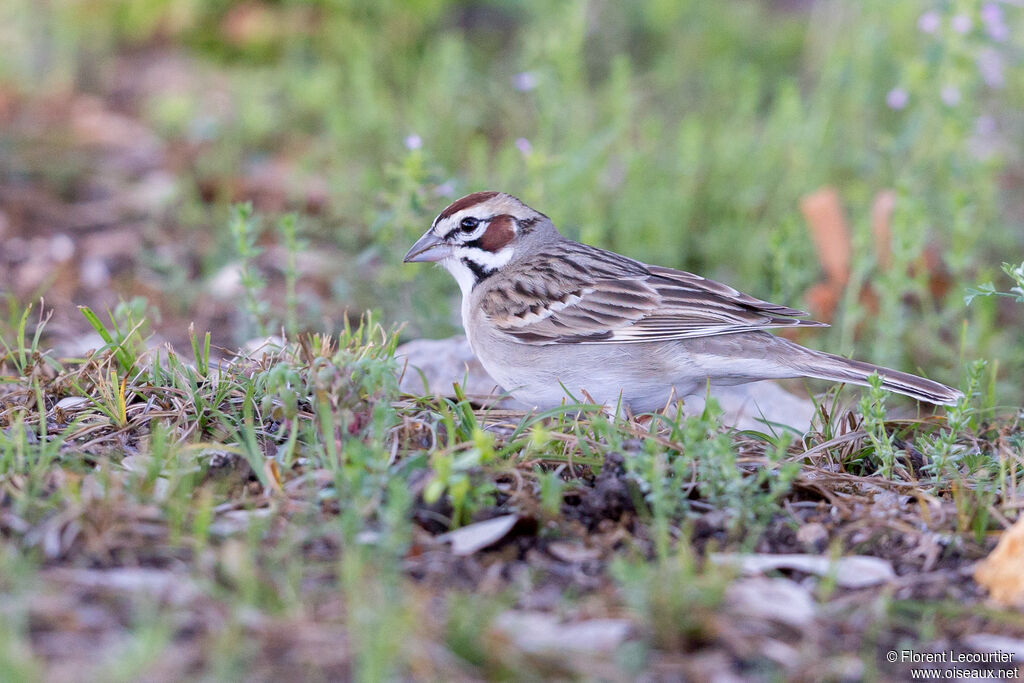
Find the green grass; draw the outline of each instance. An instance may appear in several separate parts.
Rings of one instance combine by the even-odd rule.
[[[7,607],[1,632],[4,670],[29,673],[68,662],[89,661],[88,676],[101,678],[178,677],[200,671],[213,678],[292,675],[373,680],[401,677],[544,675],[558,670],[586,676],[590,665],[530,654],[501,628],[501,615],[538,601],[572,621],[578,600],[590,615],[630,619],[634,632],[603,664],[625,675],[663,666],[677,653],[725,648],[741,671],[781,674],[787,670],[758,649],[735,651],[718,637],[744,623],[726,595],[738,579],[707,563],[708,551],[793,550],[793,537],[834,494],[870,509],[874,490],[927,498],[929,514],[911,505],[894,518],[955,540],[941,563],[957,567],[981,557],[1003,518],[1013,513],[1022,472],[998,450],[1006,438],[1021,440],[1018,419],[972,424],[980,401],[975,390],[943,419],[899,423],[876,411],[861,424],[854,414],[823,415],[821,428],[794,444],[790,436],[731,432],[719,427],[713,399],[700,416],[611,417],[587,405],[521,416],[477,410],[465,399],[401,397],[397,389],[394,334],[368,320],[333,337],[309,335],[243,356],[214,360],[197,340],[197,363],[144,350],[123,368],[122,325],[89,316],[109,344],[84,359],[54,359],[44,350],[31,351],[27,333],[7,343],[0,417],[0,490]],[[864,535],[869,515],[843,513],[830,524],[834,553],[871,553],[927,578],[929,569],[905,555],[906,531],[896,540],[884,523]],[[480,560],[512,573],[502,582],[484,578],[478,563],[447,552],[437,533],[509,512],[526,521]],[[906,631],[900,604],[875,597],[886,635],[923,647],[940,633],[949,638],[1004,617],[967,609],[933,633]],[[112,623],[94,629],[112,642],[97,660],[92,648],[71,646],[59,656],[46,652],[46,639],[77,632],[63,625],[97,601]],[[558,579],[573,565],[557,544],[583,548],[593,573],[588,581]],[[836,600],[828,618],[837,625],[852,617],[840,591],[821,584],[820,601]],[[917,442],[933,466],[912,465],[895,451],[895,445]],[[843,641],[814,647],[825,657],[850,652]],[[45,372],[19,371],[20,358],[31,356]]]
[[[1019,187],[1021,11],[1005,4],[1010,40],[995,41],[980,18],[981,3],[819,3],[804,11],[758,2],[255,2],[119,1],[41,4],[18,0],[0,9],[0,92],[31,103],[72,90],[110,98],[127,55],[184,60],[187,79],[133,90],[123,106],[183,157],[170,210],[140,217],[140,232],[155,245],[188,244],[200,280],[237,267],[240,288],[224,330],[174,330],[189,342],[174,349],[151,343],[161,315],[145,298],[79,308],[6,294],[0,334],[0,679],[400,679],[699,677],[710,668],[749,678],[904,678],[882,658],[896,646],[923,649],[981,632],[1024,635],[1019,614],[982,605],[980,590],[964,576],[1020,510],[1024,354]],[[828,394],[809,433],[735,432],[722,428],[714,401],[699,415],[623,416],[578,403],[532,416],[481,409],[459,392],[448,398],[401,395],[393,352],[400,338],[453,332],[456,288],[445,273],[400,265],[401,255],[437,212],[462,191],[508,190],[551,216],[568,235],[645,260],[695,271],[797,307],[821,274],[798,201],[825,184],[839,190],[852,232],[851,274],[831,329],[802,342],[930,375],[964,389],[965,399],[934,417],[892,420],[886,393],[872,386],[853,413]],[[892,562],[899,580],[860,591],[798,573],[774,572],[807,593],[817,612],[809,626],[746,613],[735,589],[746,580],[708,561],[714,552],[867,554]],[[0,127],[0,189],[25,183],[71,197],[92,171],[90,154],[63,137]],[[624,618],[631,630],[610,652],[538,651],[501,624],[520,612],[564,627]],[[159,247],[137,257],[179,311],[193,312],[210,294]],[[470,557],[455,555],[440,535],[500,515],[519,516],[511,532]],[[48,321],[80,316],[79,327],[99,335],[98,350],[69,359],[51,350]],[[888,265],[878,253],[870,212],[875,196],[893,191]],[[320,253],[338,261],[320,300],[301,287],[305,262]],[[247,170],[269,159],[289,168],[274,186],[246,190]],[[977,63],[994,52],[1004,60],[1004,84],[988,84]],[[919,16],[932,8],[940,14],[936,35],[918,29]],[[325,298],[345,301],[351,314],[327,321]],[[225,349],[270,334],[264,346],[240,354]],[[957,12],[974,18],[967,34],[953,29]],[[934,244],[942,265],[926,265],[925,245]],[[907,96],[902,109],[886,104],[894,88]]]
[[[388,320],[409,320],[408,334],[442,334],[452,329],[448,309],[453,290],[444,275],[399,266],[405,247],[449,200],[461,192],[491,187],[511,191],[548,214],[571,236],[666,265],[696,270],[763,296],[798,305],[819,270],[797,206],[800,197],[828,183],[838,188],[850,215],[854,246],[852,278],[832,329],[813,341],[820,346],[887,364],[926,369],[938,379],[956,383],[964,360],[1001,356],[997,401],[1016,405],[1024,395],[1012,380],[1024,367],[1024,356],[1003,314],[988,302],[965,313],[961,295],[992,276],[1000,256],[1022,249],[1020,208],[1000,190],[1002,174],[1021,163],[1015,151],[1024,92],[1014,64],[1020,46],[991,39],[978,17],[980,1],[940,7],[940,31],[927,35],[915,25],[929,3],[819,3],[810,11],[774,11],[761,2],[538,3],[358,3],[341,8],[319,3],[279,2],[255,6],[255,29],[230,39],[231,3],[105,2],[88,5],[58,3],[46,11],[15,2],[7,11],[11,25],[25,30],[4,36],[16,49],[4,73],[15,84],[41,81],[51,91],[73,83],[102,90],[114,53],[144,44],[163,31],[196,61],[194,83],[148,93],[137,103],[146,119],[165,139],[202,147],[180,179],[176,227],[198,234],[224,222],[238,170],[267,157],[285,160],[293,174],[272,189],[298,211],[309,205],[308,188],[326,184],[325,201],[301,225],[319,244],[330,240],[358,258],[340,265],[335,287],[357,310],[375,308]],[[888,267],[876,262],[871,225],[871,199],[884,189],[895,192]],[[924,244],[936,245],[953,285],[942,294],[931,289],[920,257]],[[229,260],[236,238],[218,228],[204,262],[209,274]],[[976,62],[993,53],[1004,61],[1004,84],[988,85]],[[211,108],[204,74],[213,69],[227,77],[218,82],[219,106]],[[46,56],[33,62],[28,41],[41,30],[59,37],[36,48]],[[858,293],[866,281],[878,297],[878,315],[865,308]],[[886,106],[887,93],[896,88],[908,94],[903,110]],[[954,13],[975,17],[965,36],[951,28]],[[302,326],[318,326],[315,309],[306,305]],[[1019,25],[1017,9],[1005,8],[1007,24]],[[422,146],[406,150],[404,140],[414,133]],[[358,262],[376,263],[369,282]],[[183,286],[185,301],[201,294]]]

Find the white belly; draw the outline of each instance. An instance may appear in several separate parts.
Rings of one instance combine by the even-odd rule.
[[[797,376],[790,368],[782,367],[765,357],[738,357],[729,349],[717,349],[718,342],[707,340],[629,344],[568,344],[532,345],[510,341],[504,336],[490,336],[487,341],[470,336],[471,346],[488,374],[517,400],[528,406],[547,409],[575,399],[582,402],[593,401],[607,406],[628,405],[635,413],[661,409],[670,399],[704,394],[710,381],[712,386],[726,386],[762,379]]]

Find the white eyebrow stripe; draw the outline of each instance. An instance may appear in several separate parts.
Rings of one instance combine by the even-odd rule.
[[[437,235],[443,239],[446,239],[461,229],[459,224],[463,218],[470,217],[475,218],[479,220],[479,227],[471,233],[467,233],[467,241],[480,237],[488,225],[490,221],[494,219],[496,215],[488,215],[485,217],[473,213],[472,208],[462,210],[445,219],[445,223],[449,226],[446,232]],[[436,225],[431,227],[436,231]]]

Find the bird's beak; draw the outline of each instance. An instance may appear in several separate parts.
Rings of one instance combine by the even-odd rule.
[[[452,247],[444,242],[431,231],[428,231],[413,245],[405,256],[402,262],[434,262],[442,260],[452,255]]]

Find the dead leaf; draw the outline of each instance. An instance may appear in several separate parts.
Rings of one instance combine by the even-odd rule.
[[[277,34],[278,18],[272,8],[263,3],[253,2],[242,2],[234,5],[225,15],[221,25],[221,33],[226,42],[235,45],[245,45],[266,42],[274,38]]]
[[[91,404],[91,402],[89,398],[81,396],[68,396],[57,402],[54,407],[69,412],[81,409]]]
[[[820,282],[813,285],[805,292],[805,297],[809,311],[814,319],[827,322],[832,320],[836,309],[844,291],[832,281],[828,282]]]
[[[282,8],[276,3],[251,1],[233,4],[222,20],[219,31],[225,42],[241,47],[264,44],[290,37],[307,34],[317,15],[313,9],[300,6]]]
[[[279,467],[276,460],[270,459],[264,460],[264,471],[268,487],[273,494],[283,494],[283,485]]]
[[[834,188],[826,187],[802,198],[800,205],[802,212],[807,222],[812,240],[814,242],[820,263],[828,280],[842,287],[848,282],[850,273],[851,251],[851,240],[838,193]]]
[[[895,202],[895,193],[889,189],[878,193],[875,197],[872,207],[872,230],[877,262],[882,270],[888,269],[891,263],[891,240],[890,221]]]
[[[597,549],[588,547],[580,543],[576,543],[560,541],[556,541],[549,544],[547,547],[548,552],[555,557],[565,562],[578,563],[599,559],[601,555],[601,551]]]
[[[438,536],[437,540],[444,542],[451,542],[453,555],[470,555],[499,541],[509,533],[519,519],[519,515],[511,514],[468,525],[447,533]]]
[[[41,577],[64,587],[70,585],[93,590],[101,590],[115,595],[138,594],[157,599],[166,604],[182,605],[200,597],[200,592],[190,577],[167,570],[137,567],[129,567],[105,569],[70,568],[59,567],[45,570]]]
[[[717,564],[734,567],[747,574],[758,574],[770,571],[783,569],[800,571],[820,576],[834,576],[837,585],[846,588],[861,588],[880,584],[893,580],[896,575],[891,563],[879,558],[868,556],[849,556],[833,559],[825,556],[804,554],[760,554],[746,555],[720,553],[711,555],[711,561]]]
[[[163,147],[163,143],[152,131],[136,120],[111,110],[103,100],[91,95],[79,95],[72,101],[69,121],[72,133],[79,144],[109,147],[136,147],[150,156],[158,154]]]
[[[925,247],[919,260],[919,267],[923,267],[928,274],[928,284],[930,293],[934,299],[941,300],[946,296],[953,285],[953,280],[948,268],[945,263],[939,245],[934,242],[929,242]]]
[[[731,582],[726,591],[726,598],[731,610],[741,616],[761,620],[772,620],[796,628],[807,626],[814,620],[816,613],[816,605],[809,591],[795,582],[788,579],[778,578],[752,577]]]
[[[805,546],[805,550],[823,549],[828,540],[828,530],[820,523],[815,522],[801,526],[796,533],[796,537],[798,541]]]
[[[220,537],[227,537],[245,531],[255,520],[267,518],[274,514],[272,508],[256,508],[252,509],[235,509],[218,513],[215,520],[209,525],[209,530],[212,535]]]
[[[540,612],[508,611],[495,618],[494,627],[524,651],[532,653],[559,653],[567,651],[606,652],[613,650],[627,638],[632,628],[632,623],[625,619],[592,619],[576,622],[563,623],[556,615]]]
[[[978,566],[974,573],[974,580],[988,591],[991,600],[999,605],[1009,607],[1024,607],[1024,515],[1021,515],[1011,527],[1003,532],[994,550]]]
[[[978,633],[974,634],[967,634],[961,637],[962,643],[971,649],[980,652],[1007,653],[1011,654],[1016,662],[1024,661],[1024,640],[991,633]]]

